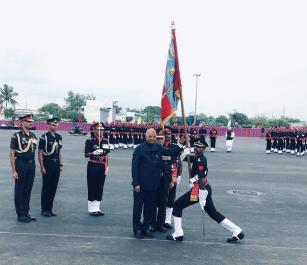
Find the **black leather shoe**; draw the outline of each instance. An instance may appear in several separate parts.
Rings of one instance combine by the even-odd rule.
[[[166,224],[165,222],[164,227],[169,230],[173,228],[171,224],[167,223]]]
[[[97,216],[104,216],[104,212],[103,211],[99,211],[95,213],[97,213]]]
[[[172,241],[181,241],[179,242],[183,241],[183,236],[175,237],[174,237],[171,235],[167,235],[166,239]]]
[[[230,243],[236,243],[238,241],[243,239],[244,237],[244,233],[242,230],[242,232],[237,235],[238,236],[234,236],[232,237],[227,239],[227,242]]]
[[[16,219],[20,222],[30,222],[31,220],[25,216],[20,216],[22,217],[19,217]]]
[[[138,230],[134,233],[134,237],[138,239],[144,239],[144,235],[143,235],[142,231]]]
[[[162,233],[164,233],[168,230],[162,225],[160,227],[159,225],[156,229],[156,231],[158,231]]]
[[[97,212],[90,212],[89,215],[94,216],[99,216],[99,213]]]
[[[155,232],[156,230],[157,229],[153,226],[149,226],[148,231],[151,232]]]
[[[50,212],[46,211],[42,211],[41,215],[45,217],[51,217],[52,215]]]
[[[143,232],[142,230],[142,233],[145,237],[152,238],[155,236],[150,232],[148,230],[144,230]]]
[[[30,219],[30,221],[37,221],[37,218],[36,217],[32,217],[29,213],[28,215],[27,213],[26,218]]]
[[[50,211],[51,216],[57,216],[57,214],[53,212]]]

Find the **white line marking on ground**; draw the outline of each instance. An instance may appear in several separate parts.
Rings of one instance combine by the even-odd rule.
[[[142,241],[148,241],[163,242],[181,244],[189,244],[210,245],[226,246],[231,247],[236,246],[240,247],[255,248],[264,248],[275,249],[296,250],[302,250],[307,251],[307,246],[303,247],[295,247],[273,246],[264,245],[252,244],[245,244],[243,240],[242,243],[233,244],[225,243],[212,242],[194,241],[173,242],[170,242],[166,240],[157,239],[153,239],[147,238],[149,239],[143,239]],[[140,241],[139,239],[136,239],[132,237],[127,237],[105,236],[94,236],[90,235],[58,234],[34,233],[20,233],[12,232],[0,231],[0,234],[16,235],[37,236],[65,237],[80,238],[106,239],[125,240],[136,240]]]

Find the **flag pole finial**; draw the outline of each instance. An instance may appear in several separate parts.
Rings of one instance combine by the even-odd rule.
[[[175,21],[173,19],[171,22],[171,28],[172,30],[175,29]]]

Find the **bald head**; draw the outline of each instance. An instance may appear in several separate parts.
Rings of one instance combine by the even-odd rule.
[[[146,137],[146,142],[151,144],[155,143],[156,139],[156,133],[155,129],[151,128],[149,128],[146,132],[145,139]]]

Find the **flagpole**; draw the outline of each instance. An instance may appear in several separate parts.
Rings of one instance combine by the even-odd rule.
[[[180,100],[182,116],[182,123],[184,127],[184,135],[185,139],[186,147],[190,147],[190,143],[188,140],[187,130],[186,123],[184,107],[183,96],[182,90],[182,86],[180,86],[179,91],[180,96]],[[178,58],[177,45],[175,33],[175,24],[173,20],[171,23],[173,38],[174,36],[174,47],[176,59],[176,63],[178,64],[179,60]],[[191,157],[187,156],[188,169],[189,179],[191,178],[191,165],[190,158]]]

